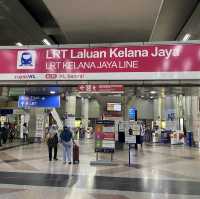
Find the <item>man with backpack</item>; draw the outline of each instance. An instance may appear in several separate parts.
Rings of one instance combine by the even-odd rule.
[[[71,159],[72,147],[72,133],[68,127],[66,126],[65,126],[62,133],[60,135],[61,142],[63,147],[63,162],[65,165],[67,160],[68,160],[68,164],[71,164],[72,158]]]

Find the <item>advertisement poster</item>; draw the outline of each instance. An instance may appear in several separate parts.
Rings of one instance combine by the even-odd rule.
[[[100,120],[96,122],[95,135],[95,152],[101,152],[110,153],[114,152],[115,146],[115,125],[114,121],[108,120]]]
[[[129,144],[133,144],[136,143],[137,138],[136,140],[136,138],[139,134],[140,136],[140,126],[141,125],[137,124],[137,122],[129,121],[124,121],[120,123],[121,128],[123,126],[125,134],[125,143]]]
[[[167,109],[166,112],[166,129],[169,130],[176,130],[177,128],[176,113],[176,109]]]
[[[37,114],[36,117],[36,132],[35,137],[38,137],[43,138],[44,134],[44,114]]]

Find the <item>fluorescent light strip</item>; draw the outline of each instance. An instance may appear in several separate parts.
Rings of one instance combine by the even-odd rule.
[[[24,45],[20,42],[18,42],[14,45],[18,46],[22,46]]]
[[[55,94],[57,92],[53,91],[50,91],[50,94]]]
[[[151,94],[156,94],[158,92],[154,91],[150,91]]]
[[[51,44],[47,39],[43,39],[42,42],[43,44],[48,45],[50,46]]]
[[[192,35],[188,33],[186,34],[185,35],[182,40],[185,41],[189,40],[191,36]]]

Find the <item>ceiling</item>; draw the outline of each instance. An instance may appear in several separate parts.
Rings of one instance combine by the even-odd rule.
[[[32,45],[37,44],[41,45],[44,38],[48,39],[53,44],[76,44],[89,43],[134,42],[161,41],[167,41],[182,40],[186,33],[191,33],[191,39],[200,40],[200,4],[199,0],[122,0],[63,0],[0,0],[0,45],[15,45],[15,43],[20,42],[26,45]]]
[[[200,92],[200,87],[178,87],[172,86],[174,87],[137,87],[133,88],[129,87],[129,95],[131,92],[131,88],[133,94],[140,98],[147,99],[155,99],[159,97],[163,97],[163,98],[167,96],[177,96],[181,95],[186,96],[199,96]]]

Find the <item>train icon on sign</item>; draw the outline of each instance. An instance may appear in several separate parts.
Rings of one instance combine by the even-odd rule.
[[[17,69],[35,69],[36,61],[36,51],[32,50],[26,50],[22,51],[18,51],[17,60]]]

